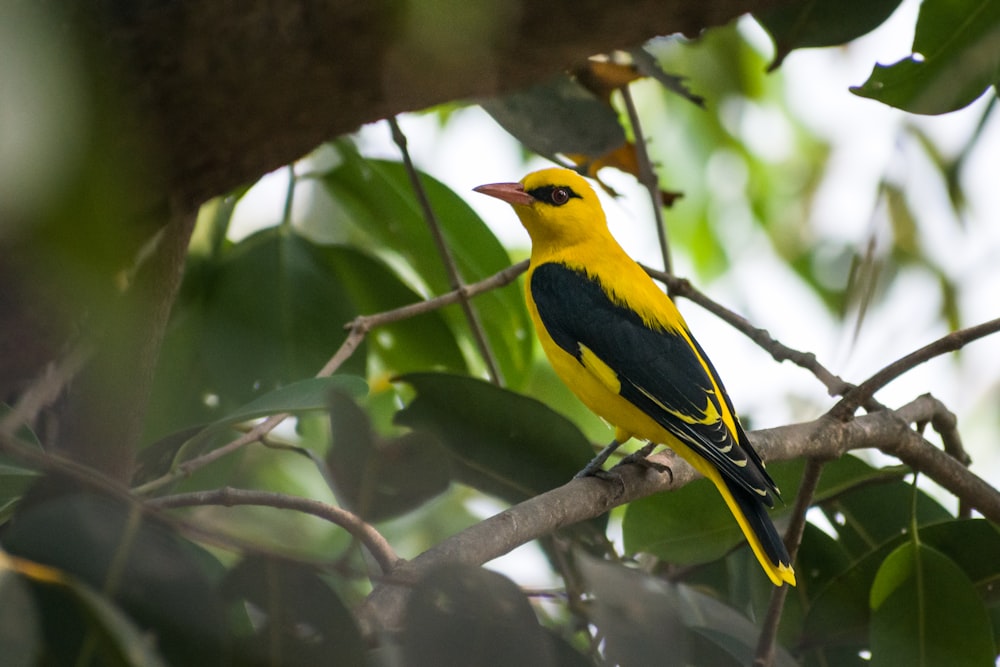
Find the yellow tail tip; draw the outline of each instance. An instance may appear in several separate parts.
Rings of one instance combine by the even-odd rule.
[[[772,568],[768,568],[767,574],[776,586],[781,586],[784,582],[792,586],[796,586],[796,579],[794,570],[791,566],[782,563]]]

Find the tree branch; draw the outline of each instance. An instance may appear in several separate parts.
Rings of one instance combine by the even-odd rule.
[[[148,506],[158,509],[212,505],[229,507],[243,505],[270,507],[298,511],[318,517],[341,527],[362,543],[375,559],[384,574],[389,573],[404,561],[397,555],[388,542],[375,528],[356,515],[341,508],[311,499],[277,493],[224,487],[219,489],[168,496],[147,501]]]
[[[670,460],[671,475],[655,472],[640,466],[620,467],[620,482],[608,483],[592,478],[575,480],[503,511],[449,538],[393,571],[391,580],[374,590],[359,612],[367,631],[399,629],[409,587],[429,568],[448,563],[481,565],[541,536],[568,525],[601,515],[612,508],[649,495],[682,487],[698,476],[682,459],[674,458]],[[896,411],[884,410],[861,416],[849,422],[839,422],[826,416],[812,422],[779,427],[749,434],[754,447],[769,461],[809,457],[821,460],[836,458],[851,450],[875,448],[897,456],[969,503],[990,520],[1000,523],[1000,493],[951,458],[922,439],[906,422],[932,422],[941,403],[925,395]]]

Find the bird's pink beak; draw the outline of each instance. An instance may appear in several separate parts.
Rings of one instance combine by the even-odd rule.
[[[522,183],[499,183],[482,185],[474,188],[474,191],[494,197],[513,205],[529,205],[536,201],[531,195],[525,192]]]

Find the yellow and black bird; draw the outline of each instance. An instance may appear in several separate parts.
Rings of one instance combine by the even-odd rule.
[[[741,426],[717,373],[672,301],[624,251],[610,233],[600,201],[586,180],[571,170],[552,168],[530,173],[519,183],[501,183],[478,186],[475,190],[510,203],[532,239],[530,267],[526,279],[526,301],[540,341],[556,373],[590,410],[615,426],[615,440],[580,473],[587,476],[596,472],[617,446],[632,437],[670,447],[716,485],[766,573],[775,585],[795,584],[794,570],[782,541],[767,513],[779,493]]]

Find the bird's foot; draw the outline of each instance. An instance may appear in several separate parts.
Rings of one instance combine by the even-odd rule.
[[[653,470],[659,473],[667,473],[670,477],[671,482],[673,482],[673,474],[671,468],[667,465],[651,460],[648,457],[656,447],[656,443],[648,443],[639,450],[622,458],[613,468],[617,468],[625,465],[634,464]]]

